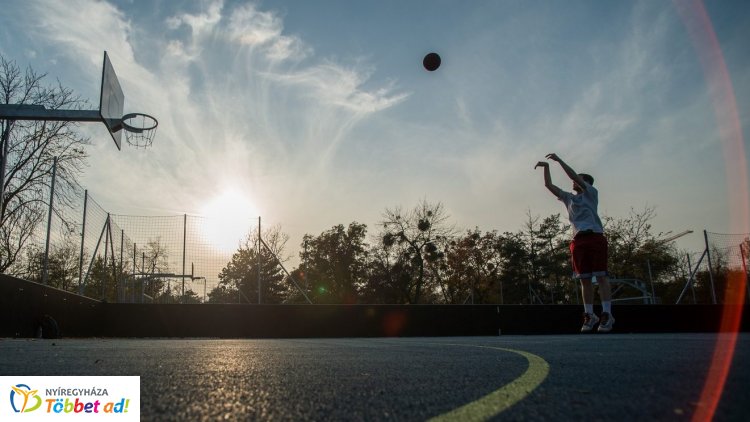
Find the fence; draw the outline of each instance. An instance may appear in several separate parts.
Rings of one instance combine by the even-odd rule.
[[[238,233],[235,248],[218,245],[212,237],[212,224],[207,218],[189,215],[155,216],[133,216],[112,214],[99,204],[85,191],[71,193],[70,207],[56,206],[52,211],[47,225],[35,232],[25,248],[23,257],[6,273],[94,298],[117,302],[188,303],[205,302],[210,291],[218,285],[220,272],[227,265],[245,235],[247,241],[253,242],[248,233]],[[723,303],[730,289],[750,292],[747,280],[747,270],[750,265],[750,234],[719,234],[704,231],[705,248],[702,253],[685,255],[685,285],[677,300],[696,303]],[[636,289],[640,300],[649,295],[648,289],[643,286]],[[650,279],[651,303],[654,296],[654,282]],[[705,295],[696,299],[696,285]]]
[[[707,269],[708,281],[712,304],[734,302],[741,296],[737,293],[747,291],[750,298],[750,284],[748,284],[748,257],[750,250],[750,234],[723,234],[704,231],[705,249],[699,256],[687,256],[688,267],[690,274],[677,302],[679,304],[689,289],[695,303],[695,295],[696,275],[703,265]]]
[[[211,222],[205,217],[188,215],[158,216],[133,216],[112,214],[92,198],[87,191],[73,193],[73,206],[52,210],[50,219],[43,229],[35,231],[25,249],[23,258],[9,270],[10,274],[94,298],[117,302],[205,302],[208,293],[219,284],[218,275],[240,245],[243,235],[248,239],[249,233],[238,234],[234,248],[218,245],[211,235]]]

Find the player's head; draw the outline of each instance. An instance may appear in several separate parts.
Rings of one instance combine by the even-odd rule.
[[[593,186],[594,180],[594,179],[591,175],[583,173],[578,174],[578,175],[583,181],[589,185]],[[585,190],[575,182],[573,182],[573,190],[578,193],[582,192]]]
[[[594,182],[594,178],[591,175],[583,173],[580,173],[579,176],[582,179],[588,184],[593,186]]]

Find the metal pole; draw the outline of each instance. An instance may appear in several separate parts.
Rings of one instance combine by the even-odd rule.
[[[695,283],[690,283],[690,290],[693,294],[693,305],[695,305],[698,301],[695,296]],[[688,262],[688,268],[693,268],[693,264],[690,261],[690,254],[687,254]],[[696,272],[697,270],[698,266],[697,268],[696,266]]]
[[[133,262],[132,267],[133,265],[132,273],[133,283],[132,281],[131,292],[132,302],[130,303],[136,303],[136,292],[135,294],[136,286],[136,269],[137,249],[137,245],[134,241],[133,250]]]
[[[2,157],[0,157],[0,223],[4,219],[6,207],[5,198],[5,194],[6,182],[5,177],[8,158],[9,150],[9,138],[12,125],[15,123],[15,120],[6,120],[5,128],[2,134]]]
[[[141,280],[141,292],[140,303],[143,303],[145,291],[145,284],[144,280],[145,278],[146,277],[142,276],[140,282]],[[142,270],[141,270],[145,275],[145,252],[143,252],[142,255]]]
[[[113,282],[115,283],[114,290],[113,288],[115,297],[112,299],[116,300],[117,291],[118,287],[117,282],[117,261],[115,257],[114,238],[112,231],[112,226],[111,223],[108,229],[109,231],[109,236],[112,264],[112,268]]]
[[[750,278],[748,275],[746,261],[746,257],[747,255],[745,251],[745,247],[747,239],[741,243],[740,243],[739,247],[741,256],[741,260],[743,272],[745,276],[745,279],[747,294],[745,301],[746,304],[749,299],[750,301]]]
[[[650,263],[650,260],[647,259],[647,266],[649,277],[649,278],[651,285],[652,295],[651,300],[651,304],[655,304],[655,297],[656,299],[654,285],[652,274],[652,271]]]
[[[711,260],[710,249],[708,241],[707,231],[704,229],[704,240],[705,242],[707,259],[709,272],[709,278],[711,286],[712,302],[713,304],[717,304],[717,301],[715,289],[713,276],[713,272]]]
[[[124,266],[124,229],[121,229],[120,255],[120,262],[119,269],[118,280],[124,280],[124,276],[123,272]],[[118,295],[118,302],[125,298],[126,288],[126,284],[120,283],[120,291]]]
[[[261,256],[261,218],[259,215],[258,220],[258,244],[257,251],[258,283],[258,304],[262,304],[261,287],[261,267],[262,263]]]
[[[690,284],[694,282],[694,278],[698,270],[703,259],[706,255],[706,252],[704,251],[697,263],[695,268],[691,270],[687,284],[685,285],[680,294],[675,304],[679,304],[681,300],[688,288],[692,286]]]
[[[111,233],[111,229],[110,214],[108,214],[105,226],[106,228],[104,248],[103,276],[101,281],[102,287],[102,300],[106,300],[106,275],[108,252],[108,245],[112,245]],[[112,250],[112,258],[114,261],[114,250]]]
[[[46,285],[48,283],[49,261],[49,254],[51,230],[55,184],[56,179],[57,157],[54,157],[52,169],[52,177],[50,191],[50,197],[48,209],[48,215],[46,239],[44,259],[42,283]]]
[[[184,214],[183,229],[183,245],[182,274],[182,291],[180,301],[180,303],[183,303],[185,295],[185,277],[186,255],[186,234],[187,214]]]
[[[271,250],[265,242],[261,240],[262,245],[269,251],[269,255],[275,260],[277,265],[283,270],[289,279],[291,279],[294,284],[297,288],[302,294],[305,298],[309,304],[313,304],[309,298],[291,274],[287,270],[276,254],[271,251]]]
[[[79,285],[79,294],[83,295],[83,286],[87,283],[88,277],[90,273],[96,258],[100,244],[107,228],[108,220],[106,220],[104,225],[100,234],[89,265],[87,269],[87,272],[83,280],[83,284]],[[106,248],[106,243],[105,246]]]
[[[79,286],[81,286],[83,279],[83,263],[84,255],[85,237],[86,219],[87,209],[88,195],[88,191],[85,189],[84,198],[83,213],[81,235],[81,245],[79,259]]]
[[[304,252],[303,269],[303,273],[302,271],[304,286],[305,290],[309,290],[309,283],[307,275],[308,268],[307,267],[307,260],[308,254],[307,250],[308,246],[308,242],[307,238],[305,238],[304,243]]]

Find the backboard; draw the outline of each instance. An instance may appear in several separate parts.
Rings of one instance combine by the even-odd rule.
[[[99,111],[101,117],[108,129],[118,149],[121,150],[121,141],[123,129],[122,122],[124,103],[124,95],[113,67],[105,50],[104,56],[100,102]]]

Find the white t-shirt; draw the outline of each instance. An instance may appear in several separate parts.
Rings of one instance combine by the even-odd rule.
[[[578,232],[583,231],[590,230],[597,233],[603,233],[603,226],[597,212],[598,204],[598,191],[592,186],[585,182],[586,190],[579,194],[574,194],[569,192],[563,191],[558,199],[564,203],[568,212],[569,220],[573,228],[574,237]]]

